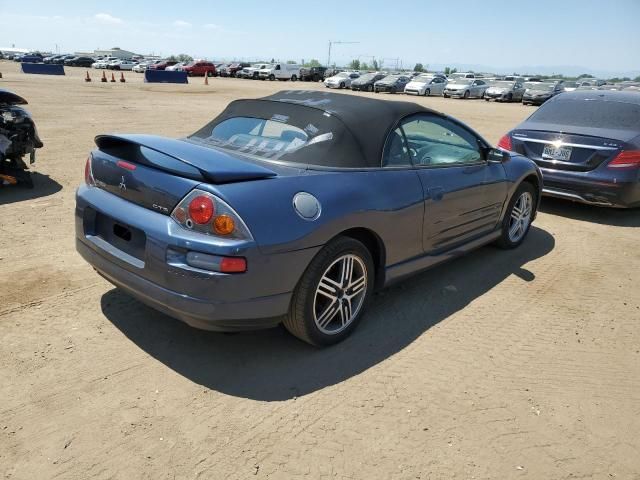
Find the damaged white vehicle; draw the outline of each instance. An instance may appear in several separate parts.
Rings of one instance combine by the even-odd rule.
[[[38,136],[35,124],[30,114],[20,106],[28,103],[25,99],[9,91],[0,89],[0,187],[19,184],[28,187],[33,186],[28,167],[35,162],[35,151],[39,148],[43,148],[43,144]],[[27,155],[28,163],[24,162]]]

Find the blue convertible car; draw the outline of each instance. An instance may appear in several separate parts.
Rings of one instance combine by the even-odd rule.
[[[282,322],[291,333],[315,346],[339,342],[353,331],[374,291],[404,277],[491,242],[508,249],[522,243],[536,214],[542,181],[536,165],[527,158],[496,149],[468,127],[455,119],[412,103],[376,100],[340,94],[287,90],[266,98],[234,101],[217,118],[189,137],[178,140],[147,135],[101,135],[95,139],[97,147],[86,161],[85,184],[78,189],[76,210],[77,250],[103,277],[148,305],[198,328],[223,331],[272,327]]]

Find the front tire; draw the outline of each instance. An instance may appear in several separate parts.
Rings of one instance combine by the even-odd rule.
[[[429,88],[428,87],[425,91],[424,96],[430,96],[430,92],[431,93]]]
[[[344,89],[345,88],[345,84],[346,83],[342,82],[340,84],[340,89]]]
[[[500,248],[509,249],[515,248],[523,242],[530,228],[532,220],[535,214],[537,203],[537,194],[532,184],[525,181],[520,184],[510,201],[503,220],[501,230],[501,237],[495,242]]]
[[[338,237],[323,248],[312,261],[300,280],[294,293],[289,311],[283,322],[289,332],[304,341],[316,346],[325,346],[335,344],[346,338],[356,327],[372,295],[374,284],[374,266],[370,252],[360,241],[347,237]]]
[[[467,91],[465,91],[463,98],[466,99],[468,99],[470,95],[470,93],[467,89]]]

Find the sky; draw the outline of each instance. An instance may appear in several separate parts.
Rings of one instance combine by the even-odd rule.
[[[517,66],[584,66],[594,70],[618,73],[640,71],[640,0],[579,1],[569,0],[500,1],[496,0],[370,0],[366,2],[338,1],[272,0],[197,1],[75,0],[0,0],[0,46],[65,52],[86,51],[115,46],[138,53],[166,55],[182,53],[213,60],[252,59],[303,60],[317,59],[324,64],[327,60],[329,40],[359,43],[332,45],[332,63],[345,64],[355,58],[369,63],[374,55],[388,67],[395,66],[397,60],[410,69],[418,62],[428,65],[479,65],[507,69]]]

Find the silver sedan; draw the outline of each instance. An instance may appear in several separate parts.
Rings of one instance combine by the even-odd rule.
[[[473,79],[461,78],[450,81],[447,85],[443,92],[443,96],[446,98],[451,97],[455,97],[467,99],[470,98],[483,98],[486,90],[489,86],[484,80],[478,79]]]

